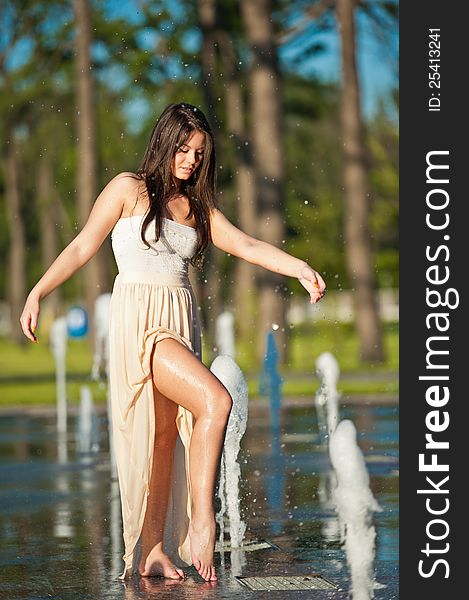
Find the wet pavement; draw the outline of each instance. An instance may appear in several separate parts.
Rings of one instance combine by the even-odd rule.
[[[58,439],[55,412],[48,410],[3,411],[0,418],[0,599],[17,600],[52,598],[67,600],[170,598],[246,599],[251,598],[347,598],[350,582],[345,555],[340,543],[338,521],[328,498],[330,467],[326,449],[320,444],[315,410],[305,402],[285,407],[282,412],[280,451],[273,449],[268,406],[265,402],[250,401],[248,427],[242,443],[240,458],[242,477],[240,492],[242,517],[247,524],[246,541],[267,543],[265,548],[225,551],[216,554],[218,582],[204,583],[193,568],[187,569],[188,579],[180,582],[135,576],[125,583],[117,579],[123,568],[120,506],[117,483],[110,470],[106,415],[102,407],[98,408],[99,451],[86,456],[78,452],[76,407],[69,414],[67,439]],[[340,419],[351,418],[359,433],[359,443],[366,457],[372,491],[384,511],[374,515],[377,538],[375,569],[377,585],[374,598],[390,600],[398,597],[398,410],[396,406],[355,405],[341,408]],[[315,573],[336,585],[337,590],[253,591],[241,584],[238,577],[261,576],[301,576],[307,583]]]

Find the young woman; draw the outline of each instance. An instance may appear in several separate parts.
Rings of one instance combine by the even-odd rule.
[[[157,121],[138,173],[121,173],[109,182],[96,200],[85,226],[62,252],[30,292],[20,319],[24,334],[34,342],[41,301],[91,259],[110,233],[119,272],[114,283],[110,311],[110,341],[109,372],[114,444],[121,499],[125,549],[123,578],[137,571],[143,576],[184,577],[183,566],[193,564],[206,581],[217,580],[213,561],[215,539],[214,490],[232,399],[224,386],[201,361],[200,327],[195,297],[188,278],[189,262],[199,268],[209,242],[226,252],[281,274],[298,278],[315,304],[323,295],[326,286],[320,275],[306,263],[269,244],[248,236],[226,219],[216,204],[216,166],[213,136],[205,116],[196,106],[182,103],[169,105]]]

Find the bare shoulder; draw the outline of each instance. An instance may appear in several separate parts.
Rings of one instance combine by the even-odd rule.
[[[118,194],[122,197],[134,194],[142,185],[142,181],[135,173],[129,172],[121,172],[115,176],[111,179],[106,187],[110,188],[114,192]]]
[[[211,227],[213,227],[220,223],[223,219],[227,219],[226,218],[223,214],[219,208],[213,207],[214,208],[210,208],[210,221]]]
[[[145,181],[133,172],[121,172],[110,181],[108,185],[111,189],[122,201],[122,217],[126,217],[132,214],[138,215],[146,212],[148,205],[148,199],[146,193]]]
[[[212,230],[225,231],[227,227],[235,227],[219,208],[214,207],[210,209],[210,223]]]

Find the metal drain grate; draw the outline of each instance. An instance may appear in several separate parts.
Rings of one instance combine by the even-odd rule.
[[[242,547],[236,548],[231,548],[231,544],[229,540],[224,541],[221,547],[223,551],[252,551],[264,549],[278,549],[278,546],[272,543],[261,540],[254,539],[254,540],[243,541]],[[220,552],[220,544],[217,540],[215,547],[215,552]]]
[[[254,591],[295,591],[300,590],[339,589],[334,584],[318,574],[311,574],[300,576],[270,576],[262,577],[236,577],[239,582],[243,585]]]

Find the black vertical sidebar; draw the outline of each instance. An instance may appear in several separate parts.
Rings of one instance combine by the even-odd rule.
[[[467,405],[469,401],[469,356],[467,302],[467,280],[469,276],[469,225],[463,214],[469,202],[467,186],[469,171],[467,100],[464,95],[468,70],[467,23],[463,15],[464,4],[434,1],[416,2],[402,0],[400,10],[400,282],[400,596],[403,600],[418,598],[433,599],[467,597],[466,539],[469,528],[467,493],[469,429]],[[419,454],[423,454],[423,469],[419,467]]]

